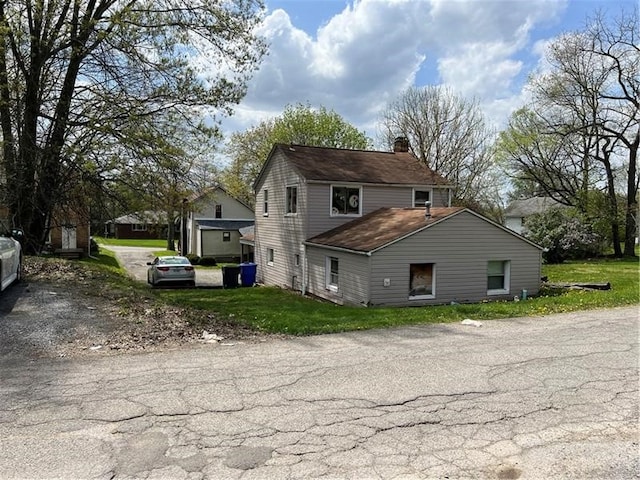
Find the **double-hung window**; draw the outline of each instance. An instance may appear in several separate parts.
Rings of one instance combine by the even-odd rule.
[[[339,287],[339,262],[338,258],[334,257],[326,257],[326,288],[332,291],[337,292]]]
[[[264,189],[263,194],[263,216],[268,216],[269,214],[268,201],[269,201],[268,194],[268,189]]]
[[[508,294],[510,289],[510,261],[489,261],[487,265],[487,295],[493,295]]]
[[[424,190],[414,189],[413,194],[413,206],[418,208],[425,207],[425,202],[431,202],[431,190]]]
[[[285,214],[293,214],[297,213],[297,186],[286,186],[286,207]]]
[[[223,242],[230,242],[231,240],[231,232],[229,231],[224,231],[223,234]]]
[[[332,186],[331,203],[331,216],[346,215],[361,215],[361,187],[343,186]]]
[[[216,204],[215,207],[215,218],[217,219],[221,219],[222,217],[222,205],[218,204]]]

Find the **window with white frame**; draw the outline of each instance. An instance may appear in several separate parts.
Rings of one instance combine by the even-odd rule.
[[[147,225],[145,224],[140,223],[138,224],[133,224],[132,227],[132,231],[147,231]]]
[[[413,189],[413,207],[425,207],[425,202],[429,201],[430,203],[432,200],[431,190],[427,190]]]
[[[224,232],[223,233],[223,242],[230,242],[231,240],[231,232],[227,231],[226,231]]]
[[[300,256],[299,254],[295,254],[294,257],[294,266],[299,267],[300,265]]]
[[[267,248],[267,264],[271,266],[275,265],[274,264],[274,249],[272,248]]]
[[[215,218],[218,219],[222,218],[222,205],[218,204],[216,204],[215,207]]]
[[[346,215],[361,215],[361,187],[345,186],[332,186],[331,201],[331,216]]]
[[[285,214],[293,214],[297,213],[297,186],[286,186],[286,207]]]
[[[424,299],[435,298],[435,264],[431,263],[422,263],[418,264],[410,264],[409,269],[410,270],[409,295],[409,299]]]
[[[268,216],[269,212],[268,203],[269,199],[268,198],[268,189],[264,189],[263,194],[263,216]]]
[[[326,289],[336,292],[338,291],[339,283],[339,262],[338,258],[334,257],[326,257]]]
[[[510,261],[504,261],[489,261],[487,265],[487,294],[489,295],[508,294],[510,289]]]

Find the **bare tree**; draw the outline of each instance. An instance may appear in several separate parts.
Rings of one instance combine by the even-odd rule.
[[[584,31],[564,35],[551,44],[547,54],[550,71],[533,77],[530,83],[533,99],[527,114],[520,112],[513,116],[508,130],[501,135],[501,152],[511,158],[514,169],[539,185],[544,192],[562,203],[575,206],[588,215],[595,216],[589,205],[590,191],[603,190],[608,200],[607,217],[610,223],[612,243],[616,255],[634,255],[638,185],[637,158],[640,135],[640,51],[637,42],[639,35],[638,11],[630,15],[622,14],[618,20],[610,22],[599,13]],[[626,199],[624,253],[620,247],[617,185],[624,183]],[[531,145],[544,145],[545,149],[531,150]]]
[[[105,169],[104,158],[97,166],[90,152],[103,147],[116,145],[132,134],[146,149],[145,138],[153,140],[153,123],[147,119],[169,111],[188,124],[205,115],[215,118],[228,112],[244,95],[247,80],[265,51],[264,45],[252,32],[260,17],[262,6],[259,0],[228,2],[172,0],[54,0],[48,1],[16,0],[0,2],[0,127],[2,134],[2,166],[5,174],[7,202],[14,225],[25,229],[28,250],[37,250],[43,244],[52,215],[68,189],[63,181],[71,177],[81,182]],[[120,157],[107,153],[113,171],[123,170]]]
[[[455,185],[456,203],[487,207],[497,199],[495,170],[491,152],[491,147],[495,134],[486,124],[484,117],[475,101],[469,101],[456,95],[449,89],[437,86],[429,86],[422,88],[411,87],[389,104],[380,121],[382,141],[390,147],[397,136],[408,137],[411,151],[425,164],[446,177]]]

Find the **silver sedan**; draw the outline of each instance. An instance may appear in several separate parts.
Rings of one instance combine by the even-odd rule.
[[[152,262],[148,262],[147,281],[153,288],[159,284],[175,284],[182,283],[191,286],[195,286],[195,270],[188,258],[181,256],[165,256],[161,257],[156,257]]]

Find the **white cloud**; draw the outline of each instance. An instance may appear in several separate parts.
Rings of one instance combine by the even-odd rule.
[[[532,30],[542,22],[551,22],[566,5],[555,0],[522,1],[382,0],[356,0],[314,32],[305,32],[293,25],[289,15],[282,9],[275,10],[266,17],[258,32],[270,43],[270,52],[250,82],[248,94],[233,119],[224,122],[227,129],[243,129],[256,124],[266,117],[279,115],[287,104],[306,103],[333,109],[354,125],[374,136],[377,116],[389,100],[409,86],[442,83],[467,96],[479,98],[488,115],[495,115],[497,123],[517,105],[526,69],[537,62],[530,38]],[[427,79],[422,77],[431,69],[437,75]]]

